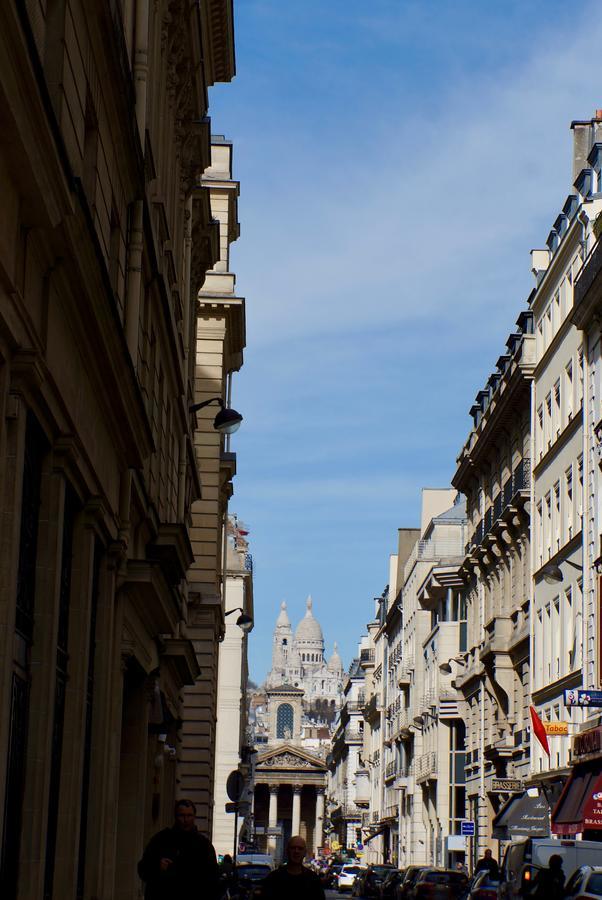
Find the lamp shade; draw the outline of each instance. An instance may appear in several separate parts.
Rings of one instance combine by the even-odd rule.
[[[221,433],[227,434],[231,434],[238,430],[244,417],[234,409],[224,407],[220,409],[215,418],[213,425],[214,429]]]
[[[559,566],[551,563],[546,565],[542,571],[542,575],[545,582],[549,584],[557,584],[563,582],[563,574]]]
[[[253,627],[254,623],[252,617],[244,613],[243,613],[237,618],[236,624],[245,632],[249,632]]]

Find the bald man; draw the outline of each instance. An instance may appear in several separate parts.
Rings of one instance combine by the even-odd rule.
[[[264,881],[262,890],[263,900],[325,900],[324,891],[317,875],[303,865],[307,849],[305,840],[300,836],[292,836],[288,842],[286,850],[287,863],[269,874]]]

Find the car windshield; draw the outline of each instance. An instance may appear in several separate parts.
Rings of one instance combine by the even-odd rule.
[[[391,871],[391,866],[379,866],[377,865],[372,867],[372,872],[379,877],[383,878],[386,875]]]
[[[592,893],[602,895],[602,873],[596,872],[592,873],[588,881],[586,889],[588,893]]]
[[[341,874],[357,874],[361,871],[361,867],[357,866],[344,866]]]
[[[245,864],[237,867],[239,877],[248,878],[252,880],[259,880],[265,878],[271,871],[270,867],[266,865],[261,865]]]

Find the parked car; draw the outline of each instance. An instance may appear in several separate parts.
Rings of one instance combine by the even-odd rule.
[[[400,884],[403,879],[406,870],[394,869],[386,875],[386,876],[380,887],[380,900],[394,900],[396,887]]]
[[[385,878],[395,867],[390,864],[373,864],[364,869],[356,878],[353,886],[352,893],[353,896],[368,898],[380,898],[380,888]]]
[[[263,863],[244,862],[236,865],[236,870],[238,885],[238,896],[244,900],[257,900],[262,897],[262,887],[264,880],[273,869],[269,864]]]
[[[602,895],[602,866],[583,865],[577,869],[568,880],[565,886],[565,897],[569,900],[598,900]]]
[[[469,895],[470,900],[497,900],[499,885],[500,883],[498,878],[494,878],[488,870],[480,870],[475,876],[470,884]]]
[[[425,866],[411,866],[406,869],[400,884],[395,887],[394,892],[395,900],[408,900],[413,889],[415,881],[421,872],[429,868]]]
[[[361,873],[365,867],[362,866],[356,863],[343,865],[337,880],[337,888],[339,893],[346,891],[351,891],[357,875]]]
[[[518,900],[528,894],[538,871],[547,866],[550,856],[554,854],[561,855],[563,862],[563,869],[566,879],[570,879],[577,869],[586,866],[595,867],[601,858],[602,846],[599,842],[564,838],[560,840],[549,838],[528,838],[513,842],[506,848],[501,868],[499,894],[500,900]]]
[[[342,864],[336,863],[338,864],[333,864],[328,868],[324,874],[322,881],[324,887],[336,890],[338,885],[338,877],[342,868]]]
[[[428,868],[422,870],[418,875],[409,894],[410,900],[458,900],[466,894],[469,880],[466,874],[457,870]]]

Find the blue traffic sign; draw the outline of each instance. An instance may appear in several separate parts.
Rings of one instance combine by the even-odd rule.
[[[475,832],[475,825],[474,821],[467,820],[463,820],[460,824],[461,824],[461,835],[466,836],[474,836]]]

